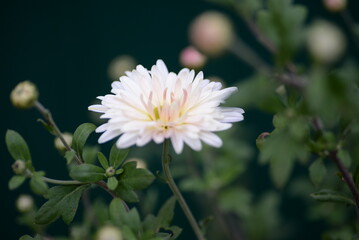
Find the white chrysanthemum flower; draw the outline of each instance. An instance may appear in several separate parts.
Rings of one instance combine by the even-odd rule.
[[[177,74],[168,71],[166,66],[162,60],[158,60],[156,65],[149,71],[140,64],[131,72],[126,72],[127,76],[120,77],[120,81],[112,82],[112,94],[98,97],[102,101],[100,105],[91,105],[88,110],[104,113],[100,118],[109,119],[108,122],[98,127],[95,132],[103,132],[98,141],[103,143],[116,137],[120,136],[116,143],[118,148],[126,148],[134,145],[143,146],[152,140],[157,143],[161,143],[166,139],[170,139],[176,154],[182,153],[184,142],[193,149],[199,151],[202,147],[201,141],[215,147],[220,147],[222,143],[221,139],[213,132],[225,130],[231,127],[231,123],[243,120],[243,109],[239,108],[218,107],[238,88],[234,87],[222,89],[221,83],[213,82],[203,78],[203,73],[199,72],[196,77],[194,70],[183,69]]]

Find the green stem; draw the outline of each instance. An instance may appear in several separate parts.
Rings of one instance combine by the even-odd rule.
[[[43,180],[46,182],[59,185],[73,185],[84,184],[84,183],[74,180],[61,180],[53,179],[45,177],[43,177]]]
[[[169,157],[169,142],[166,138],[163,145],[162,160],[162,167],[168,184],[173,193],[180,205],[192,228],[196,235],[198,240],[205,240],[205,239],[193,215],[186,202],[176,184],[174,181],[170,171],[169,165],[170,161],[168,155]]]

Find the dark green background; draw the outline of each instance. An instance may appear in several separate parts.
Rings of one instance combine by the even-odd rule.
[[[99,95],[106,94],[110,89],[110,82],[107,76],[107,66],[114,57],[124,54],[133,55],[139,63],[149,68],[160,58],[164,60],[171,71],[177,72],[180,68],[178,61],[178,53],[189,44],[187,34],[188,25],[195,16],[208,9],[219,9],[230,14],[231,18],[236,22],[236,30],[247,41],[266,57],[264,49],[255,42],[242,22],[230,11],[204,1],[194,0],[168,1],[93,1],[25,1],[16,0],[0,3],[0,42],[0,110],[1,114],[0,135],[0,159],[1,163],[0,186],[1,193],[0,212],[2,221],[0,226],[2,239],[16,239],[23,234],[28,233],[27,229],[18,226],[15,221],[18,214],[15,209],[15,200],[20,193],[29,193],[27,185],[10,193],[6,185],[12,174],[11,166],[12,160],[5,147],[4,136],[7,128],[13,129],[21,133],[27,141],[31,150],[35,167],[45,170],[52,178],[64,178],[65,164],[56,152],[52,150],[53,138],[35,121],[40,115],[34,110],[21,111],[13,108],[9,101],[9,94],[17,83],[24,80],[31,80],[38,86],[40,93],[40,101],[51,110],[61,130],[73,132],[78,125],[89,120],[87,106]],[[228,54],[218,59],[211,59],[205,70],[205,75],[219,75],[229,83],[233,83],[251,74],[252,70]],[[317,14],[337,18],[324,12],[319,1],[311,1],[310,15],[311,19]],[[253,125],[259,124],[254,135],[263,131],[260,124],[267,124],[248,113],[243,124]]]

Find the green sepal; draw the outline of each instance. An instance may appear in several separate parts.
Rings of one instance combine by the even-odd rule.
[[[9,181],[8,184],[9,189],[12,190],[16,189],[17,188],[23,184],[26,179],[26,176],[22,175],[17,175],[13,176]]]
[[[118,179],[117,181],[116,177],[112,176],[113,177],[108,178],[107,183],[108,188],[111,190],[115,190],[117,188],[118,184]]]
[[[109,167],[107,158],[106,158],[104,154],[100,152],[98,152],[97,155],[97,157],[101,165],[104,169],[107,169]]]
[[[5,138],[6,143],[8,150],[10,154],[14,160],[18,160],[31,161],[31,157],[29,149],[27,144],[20,134],[13,130],[7,130]]]
[[[70,173],[71,178],[72,178],[79,181],[89,183],[97,182],[105,178],[105,170],[102,168],[95,165],[89,164],[80,164],[82,165],[78,165],[71,168]]]
[[[88,123],[83,123],[78,127],[74,133],[73,138],[72,144],[72,148],[81,156],[82,156],[83,149],[86,142],[90,134],[94,131],[95,131],[96,127],[94,124]]]
[[[32,190],[35,194],[42,195],[46,194],[48,190],[48,186],[46,182],[45,182],[43,178],[44,174],[43,172],[34,172],[32,177],[31,178],[30,182],[30,186]]]
[[[69,224],[73,219],[77,210],[79,201],[82,194],[91,185],[87,184],[85,185],[57,186],[50,188],[48,193],[44,196],[50,200],[46,201],[37,212],[35,216],[35,224],[48,224],[56,220],[61,217],[66,224]]]
[[[119,167],[126,158],[130,150],[131,149],[118,149],[116,146],[116,144],[114,144],[111,149],[110,154],[109,160],[110,164],[110,166],[112,166],[116,169]]]
[[[323,202],[331,202],[344,203],[344,204],[356,206],[355,202],[350,198],[338,192],[331,190],[327,189],[323,189],[319,191],[311,194],[310,195],[311,197],[318,201]]]

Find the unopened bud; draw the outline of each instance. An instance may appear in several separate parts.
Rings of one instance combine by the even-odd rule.
[[[338,27],[328,22],[321,20],[317,20],[319,21],[314,22],[309,29],[307,37],[307,44],[310,52],[313,57],[317,60],[324,63],[330,63],[334,62],[340,58],[343,54],[346,47],[346,42],[345,38],[343,34]]]
[[[56,149],[62,152],[65,152],[67,149],[59,137],[56,137],[54,141],[54,145]],[[72,143],[73,135],[70,133],[65,132],[65,133],[62,134],[62,136],[66,143],[70,146]]]
[[[189,33],[191,42],[201,51],[206,54],[213,55],[219,55],[229,47],[232,42],[234,37],[232,24],[231,23],[227,16],[221,13],[213,11],[209,11],[202,14],[196,18],[193,22],[190,27]]]
[[[270,133],[266,132],[264,132],[262,133],[258,136],[256,140],[256,144],[258,149],[261,150],[266,139],[266,137],[270,136]]]
[[[20,83],[15,87],[11,93],[10,98],[13,105],[18,108],[24,109],[32,107],[37,99],[38,99],[38,91],[36,87],[32,82],[28,81],[25,81]]]
[[[116,171],[116,169],[115,168],[111,166],[112,167],[108,167],[106,170],[106,175],[107,177],[111,177],[115,175]]]
[[[332,12],[339,12],[345,9],[347,5],[347,0],[323,0],[324,5],[326,8],[328,10]]]
[[[20,195],[16,202],[16,207],[18,210],[18,211],[23,213],[31,211],[34,207],[34,202],[33,198],[29,195]]]
[[[135,162],[137,163],[136,168],[140,168],[147,169],[147,165],[145,161],[143,159],[137,158],[129,158],[129,159],[125,161],[127,162]]]
[[[123,240],[123,237],[121,231],[117,228],[113,226],[105,226],[98,230],[95,240]]]
[[[115,58],[111,61],[108,67],[108,77],[113,81],[119,80],[119,76],[120,77],[124,75],[126,71],[130,71],[136,67],[136,63],[135,59],[131,56],[127,55],[123,55]]]
[[[182,66],[187,67],[193,69],[198,69],[202,68],[205,64],[207,59],[206,56],[205,56],[192,46],[190,46],[186,48],[182,50],[182,51],[180,54],[180,62]]]
[[[12,168],[14,173],[18,175],[20,175],[24,173],[26,169],[26,166],[25,161],[21,160],[16,160],[14,164],[12,164]]]

